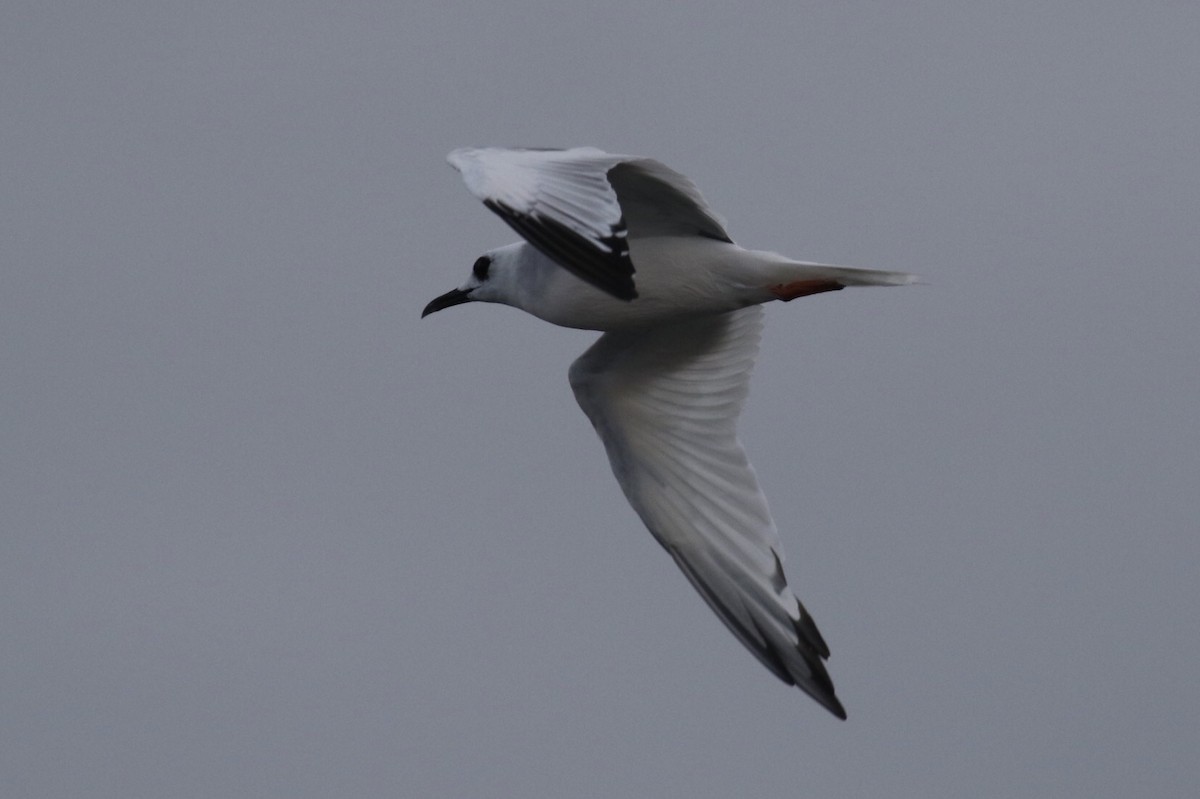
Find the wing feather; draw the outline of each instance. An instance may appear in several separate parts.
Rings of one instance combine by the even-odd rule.
[[[616,477],[632,506],[696,589],[741,642],[778,678],[797,685],[838,717],[846,717],[822,661],[830,654],[813,621],[789,588],[782,567],[782,547],[764,497],[736,434],[736,420],[746,395],[762,329],[762,310],[754,307],[722,315],[686,320],[646,330],[606,333],[571,366],[570,379],[578,401],[604,443]]]
[[[620,299],[631,300],[637,297],[628,239],[637,236],[696,235],[729,241],[721,222],[689,179],[654,160],[606,153],[596,148],[560,150],[461,149],[451,152],[447,160],[460,172],[469,190],[531,244],[572,273]]]

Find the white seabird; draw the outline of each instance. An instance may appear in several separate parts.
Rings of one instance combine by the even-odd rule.
[[[576,398],[604,443],[614,474],[633,508],[699,593],[740,641],[777,677],[800,688],[837,717],[846,717],[823,662],[830,652],[810,615],[792,592],[784,575],[781,539],[735,431],[763,327],[760,304],[856,286],[896,286],[915,282],[913,275],[794,261],[774,253],[739,248],[689,179],[654,160],[606,153],[598,149],[522,150],[457,149],[448,156],[472,193],[526,239],[479,256],[466,283],[428,303],[421,316],[470,301],[504,303],[561,326],[605,332],[571,367],[568,375]]]

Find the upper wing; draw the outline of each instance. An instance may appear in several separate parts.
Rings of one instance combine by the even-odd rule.
[[[762,329],[762,309],[753,307],[723,315],[692,319],[639,332],[611,332],[604,335],[570,367],[570,380],[578,401],[604,442],[613,470],[631,505],[715,612],[763,664],[785,682],[795,684],[840,718],[846,718],[822,660],[830,654],[814,623],[788,586],[782,568],[782,546],[765,500],[735,432],[736,420],[745,396]]]
[[[690,179],[655,160],[646,158],[628,158],[612,168],[607,176],[616,193],[627,223],[630,237],[675,235],[680,236],[701,236],[727,242],[732,242],[724,228],[724,221],[707,205],[699,191]]]
[[[460,171],[469,190],[529,242],[569,271],[618,298],[632,300],[637,296],[633,278],[635,270],[629,255],[628,237],[652,235],[701,235],[728,241],[721,223],[688,179],[654,160],[609,154],[594,148],[553,150],[463,149],[452,151],[447,160]]]

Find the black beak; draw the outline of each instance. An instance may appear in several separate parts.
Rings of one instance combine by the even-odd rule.
[[[470,290],[465,291],[456,288],[432,300],[424,309],[421,315],[422,318],[438,311],[457,305],[465,303],[470,301]]]

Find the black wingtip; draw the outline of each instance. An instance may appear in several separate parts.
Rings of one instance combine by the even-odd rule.
[[[630,257],[624,220],[619,220],[604,238],[594,241],[558,222],[536,213],[521,213],[500,200],[486,199],[483,204],[499,216],[534,247],[576,276],[619,299],[629,302],[638,297],[634,282],[635,269]]]
[[[818,661],[813,671],[812,677],[817,690],[804,690],[810,696],[831,713],[842,720],[846,720],[847,716],[845,709],[836,695],[834,687],[827,671]],[[812,667],[812,660],[808,663]]]

